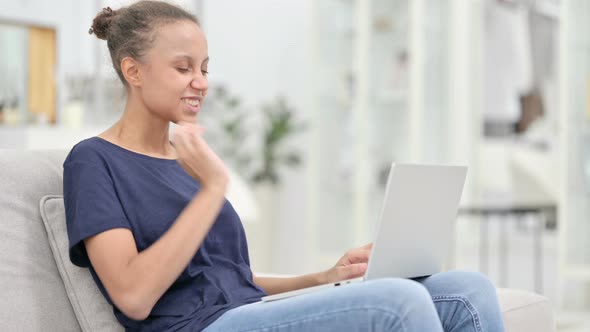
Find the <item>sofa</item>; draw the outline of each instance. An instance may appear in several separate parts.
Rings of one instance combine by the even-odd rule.
[[[67,256],[67,239],[62,194],[62,164],[68,151],[60,150],[27,151],[23,150],[0,150],[0,259],[0,331],[123,331],[112,314],[112,309],[99,292],[87,269],[81,269],[71,264]],[[524,291],[505,289],[497,289],[507,332],[555,332],[552,306],[546,297]]]

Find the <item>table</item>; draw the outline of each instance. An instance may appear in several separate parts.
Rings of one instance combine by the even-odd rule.
[[[507,260],[508,254],[508,235],[506,223],[512,220],[517,220],[528,215],[532,215],[536,216],[533,231],[533,264],[534,288],[537,293],[543,294],[543,261],[542,238],[543,230],[547,227],[551,228],[556,226],[557,205],[552,202],[512,202],[505,200],[481,200],[464,204],[460,207],[458,212],[459,216],[476,216],[481,218],[480,231],[479,266],[482,273],[487,273],[489,269],[489,222],[492,220],[501,220],[499,264],[499,281],[501,287],[506,287],[508,276]]]

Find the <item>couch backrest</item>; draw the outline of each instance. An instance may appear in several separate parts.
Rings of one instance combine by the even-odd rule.
[[[68,151],[30,151],[0,150],[0,308],[0,331],[81,331],[80,326],[77,321],[51,251],[45,228],[40,215],[39,202],[43,196],[51,194],[62,195],[62,181],[63,163]]]

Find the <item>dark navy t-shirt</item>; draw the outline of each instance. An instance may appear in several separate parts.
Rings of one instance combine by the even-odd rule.
[[[112,306],[113,304],[91,265],[84,246],[84,239],[110,229],[125,228],[132,232],[139,252],[149,247],[169,229],[177,217],[200,189],[199,184],[183,170],[175,160],[155,158],[130,151],[97,137],[93,137],[77,144],[70,152],[64,163],[64,197],[70,249],[70,260],[77,266],[88,267],[100,290]],[[245,233],[240,220],[231,204],[226,200],[218,217],[196,254],[179,277],[157,302],[146,320],[138,321],[130,319],[114,306],[114,313],[119,322],[129,331],[200,331],[229,309],[245,304],[258,301],[265,295],[263,290],[255,285],[250,267]]]

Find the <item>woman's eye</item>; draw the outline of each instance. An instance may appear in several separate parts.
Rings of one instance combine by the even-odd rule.
[[[206,70],[202,70],[202,74],[206,76],[207,75],[210,73]]]
[[[182,73],[185,73],[189,71],[191,69],[187,68],[177,68],[178,71]]]

